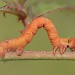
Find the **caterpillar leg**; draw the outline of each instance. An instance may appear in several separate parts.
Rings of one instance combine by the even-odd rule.
[[[68,46],[68,38],[60,38],[59,42],[55,43],[53,51],[54,56],[55,55],[57,50],[58,48],[61,55],[64,54],[64,53],[66,50]]]
[[[20,47],[16,49],[16,52],[18,56],[21,56],[23,52],[23,47]]]
[[[54,47],[53,50],[53,54],[55,55],[58,48],[59,47]]]
[[[67,46],[62,46],[60,47],[54,47],[53,50],[53,54],[55,55],[58,48],[59,48],[60,53],[61,55],[64,54],[65,50],[66,51]]]
[[[61,56],[63,53],[64,55],[65,50],[66,52],[67,46],[62,46],[60,47],[59,48]]]
[[[5,52],[3,48],[4,47],[0,47],[0,57],[3,58],[4,58],[5,54]]]

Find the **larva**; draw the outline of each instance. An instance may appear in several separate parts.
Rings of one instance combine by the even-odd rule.
[[[43,17],[37,17],[39,18],[35,18],[28,26],[27,29],[25,29],[21,35],[22,36],[18,36],[20,37],[14,39],[8,40],[1,42],[0,43],[0,56],[4,57],[5,53],[6,52],[10,50],[15,50],[18,55],[21,55],[23,51],[23,49],[27,44],[31,42],[32,39],[38,30],[39,28],[44,27],[47,32],[49,39],[52,44],[53,48],[53,53],[54,55],[59,47],[60,53],[61,54],[63,54],[65,51],[68,45],[68,38],[61,38],[59,37],[55,27],[52,22],[48,19]]]

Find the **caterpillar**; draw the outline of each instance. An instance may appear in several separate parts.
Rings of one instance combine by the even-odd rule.
[[[61,38],[59,37],[56,29],[54,25],[49,19],[43,17],[40,17],[33,19],[31,23],[28,25],[27,29],[25,29],[19,37],[12,39],[1,42],[0,43],[0,56],[3,57],[4,57],[6,52],[11,51],[16,51],[17,55],[21,55],[23,51],[23,49],[27,44],[31,42],[32,39],[37,32],[39,28],[44,27],[47,32],[49,39],[52,44],[53,48],[53,54],[55,55],[58,48],[59,48],[60,52],[60,54],[63,54],[65,52],[68,45],[68,40],[70,39],[66,38]]]

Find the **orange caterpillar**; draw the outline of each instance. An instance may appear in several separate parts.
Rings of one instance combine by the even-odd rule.
[[[21,37],[20,35],[19,37],[14,39],[8,40],[1,42],[0,43],[0,56],[3,57],[4,57],[6,52],[12,50],[12,51],[16,51],[17,55],[21,55],[23,51],[23,48],[29,43],[30,43],[33,37],[38,30],[39,28],[44,27],[47,32],[49,39],[51,42],[53,46],[53,53],[55,54],[57,49],[59,48],[60,52],[60,54],[63,54],[65,51],[68,45],[68,38],[61,38],[59,37],[55,28],[53,24],[49,19],[41,17],[37,17],[39,18],[35,18],[29,25],[26,30],[24,30],[22,34],[21,33]]]

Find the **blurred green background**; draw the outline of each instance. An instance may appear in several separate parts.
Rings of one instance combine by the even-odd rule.
[[[75,67],[75,61],[71,61],[65,60],[66,61],[61,60],[57,61],[58,60],[25,60],[21,61],[12,61],[6,62],[4,63],[0,62],[0,75],[70,75],[75,74],[75,70],[73,69],[75,69],[74,65]],[[53,22],[55,26],[58,31],[59,35],[62,37],[75,37],[75,11],[73,10],[65,10],[63,11],[58,11],[47,15],[46,17],[50,19]],[[17,21],[17,17],[13,15],[8,14],[7,13],[5,19],[2,14],[1,12],[0,15],[0,41],[2,41],[6,39],[14,38],[20,36],[20,32],[19,34],[18,30],[22,30],[23,28],[23,27],[22,23]],[[38,15],[43,12],[54,9],[59,7],[66,6],[71,6],[75,5],[75,0],[41,0],[38,4],[38,1],[35,5],[34,2],[37,0],[31,0],[31,1],[29,0],[27,5],[26,8],[28,8],[30,4],[31,6],[32,4],[32,11],[30,11],[29,16],[31,21],[31,16],[34,15],[34,16]],[[30,44],[28,44],[25,48],[25,50],[52,50],[52,47],[50,42],[49,41],[46,31],[45,32],[44,28],[41,28],[34,37]],[[1,0],[0,2],[0,6],[1,6],[5,5]],[[68,48],[67,51],[70,51]]]

